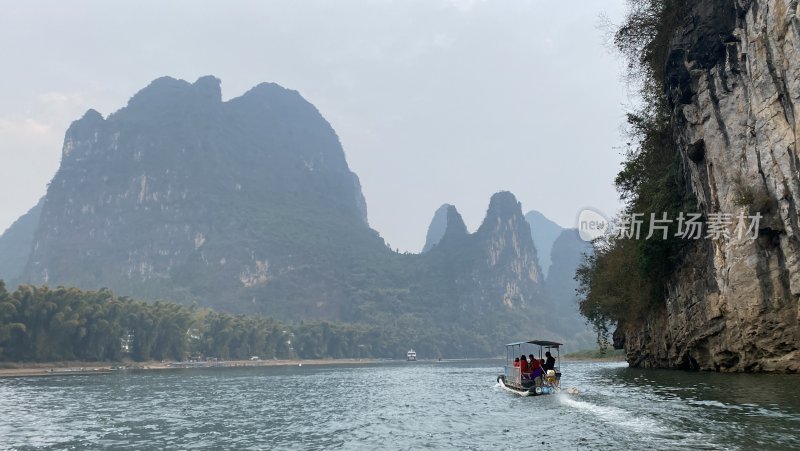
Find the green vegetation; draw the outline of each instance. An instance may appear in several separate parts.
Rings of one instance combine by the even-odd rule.
[[[233,315],[166,302],[148,303],[115,296],[109,291],[86,292],[73,288],[50,289],[46,287],[21,286],[13,293],[7,292],[4,282],[0,281],[0,362],[82,361],[119,361],[123,359],[138,361],[173,359],[180,360],[192,357],[213,357],[225,359],[245,359],[255,355],[265,358],[322,358],[367,357],[384,354],[385,349],[375,348],[376,331],[361,327],[321,322],[306,323],[291,327],[262,316]]]
[[[191,357],[211,357],[225,359],[246,359],[252,356],[264,358],[401,358],[411,345],[423,356],[430,358],[444,356],[463,357],[490,355],[507,336],[509,328],[522,328],[520,320],[500,324],[493,336],[485,336],[467,327],[451,324],[437,325],[431,320],[408,314],[399,314],[393,318],[387,317],[373,325],[336,323],[325,321],[302,322],[289,325],[261,315],[236,315],[163,301],[147,302],[114,296],[110,290],[89,291],[60,287],[54,289],[24,285],[13,292],[6,291],[4,282],[0,280],[0,362],[107,361],[182,360]],[[483,329],[499,323],[483,318]]]
[[[568,353],[563,356],[564,358],[578,360],[594,360],[598,359],[607,360],[624,360],[625,356],[625,350],[609,349],[590,349],[588,350],[584,350]]]
[[[615,46],[628,62],[629,81],[639,86],[642,103],[641,107],[629,113],[627,121],[630,140],[622,168],[614,183],[626,204],[622,215],[642,214],[641,239],[613,238],[595,244],[596,252],[588,257],[577,273],[581,312],[595,327],[601,349],[607,346],[608,328],[613,325],[639,321],[651,310],[663,307],[664,286],[680,262],[690,241],[676,236],[677,222],[670,223],[666,240],[658,231],[652,239],[645,239],[650,228],[651,212],[659,220],[665,212],[670,219],[678,218],[680,211],[693,212],[696,207],[683,177],[680,156],[673,140],[670,108],[665,95],[665,67],[672,33],[688,10],[690,2],[686,0],[629,0],[629,11],[624,24],[617,29],[614,39]]]

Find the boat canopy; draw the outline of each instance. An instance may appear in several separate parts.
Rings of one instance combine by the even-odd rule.
[[[530,344],[547,347],[557,348],[563,344],[554,341],[540,340],[530,340],[528,341],[524,341],[506,344],[506,347],[517,346],[524,344]]]

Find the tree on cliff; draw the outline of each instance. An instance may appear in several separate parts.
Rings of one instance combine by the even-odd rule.
[[[642,214],[642,230],[648,230],[651,212],[660,217],[664,212],[673,219],[688,206],[694,204],[685,183],[679,154],[672,137],[671,115],[664,92],[664,69],[671,33],[686,12],[687,0],[629,0],[628,14],[623,24],[617,28],[614,37],[614,45],[627,62],[629,81],[638,88],[642,105],[627,114],[628,147],[622,167],[615,180],[615,185],[625,205],[621,215]],[[639,321],[650,309],[663,307],[663,286],[681,260],[686,241],[675,237],[676,225],[672,223],[666,240],[610,238],[595,243],[595,253],[588,256],[576,273],[581,312],[596,328],[599,343],[606,343],[610,325]]]

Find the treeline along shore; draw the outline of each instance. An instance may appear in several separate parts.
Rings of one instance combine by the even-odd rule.
[[[115,363],[103,362],[57,362],[10,364],[6,363],[0,369],[0,378],[55,376],[111,374],[116,372],[139,371],[175,370],[210,368],[245,368],[287,366],[318,365],[349,365],[373,363],[377,360],[367,359],[284,359],[254,360],[249,359],[224,361],[219,360],[201,361],[163,362],[152,361],[148,362],[119,362]]]
[[[261,360],[330,359],[360,359],[376,357],[397,357],[407,345],[387,331],[374,327],[318,321],[289,325],[268,317],[255,315],[237,315],[163,301],[147,302],[116,296],[109,290],[89,291],[62,287],[54,288],[23,285],[11,293],[0,280],[0,365],[46,362],[147,362],[203,360],[248,360],[256,356]]]

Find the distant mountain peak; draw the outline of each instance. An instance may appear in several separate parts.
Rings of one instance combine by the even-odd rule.
[[[444,234],[445,237],[450,236],[464,236],[468,234],[467,228],[460,213],[458,211],[456,207],[452,205],[448,205],[446,211],[446,219],[447,217],[446,228]]]
[[[531,210],[524,217],[530,225],[532,238],[536,246],[543,273],[546,277],[552,262],[551,255],[554,243],[564,229],[559,225],[540,212],[535,210]]]
[[[534,299],[538,296],[539,286],[543,280],[535,246],[531,237],[530,228],[522,213],[521,204],[511,192],[501,191],[491,197],[484,221],[474,235],[482,243],[485,250],[485,264],[490,270],[499,274],[506,288],[502,295],[496,294],[502,299],[505,306],[512,309],[531,307]],[[524,285],[533,287],[532,291],[523,289]]]
[[[246,98],[273,97],[280,95],[302,98],[298,91],[286,88],[274,82],[262,82],[245,92],[241,97]]]
[[[103,124],[105,120],[101,113],[93,109],[88,109],[81,118],[72,122],[67,132],[68,135],[73,134],[81,134],[88,131],[92,133],[95,129]]]
[[[221,81],[216,77],[210,75],[201,77],[193,84],[181,79],[177,79],[167,76],[156,79],[132,96],[125,107],[115,113],[111,117],[118,119],[122,116],[126,119],[140,115],[146,115],[141,119],[146,119],[148,115],[153,115],[156,120],[166,115],[172,115],[182,112],[206,111],[210,106],[217,106],[222,103],[221,88]]]
[[[448,223],[447,219],[448,213],[448,209],[453,205],[445,203],[443,204],[436,210],[430,223],[427,231],[425,244],[422,250],[423,253],[427,252],[440,242],[441,238],[444,236]]]
[[[436,210],[429,226],[426,238],[426,242],[422,252],[424,253],[429,251],[442,241],[445,237],[452,238],[467,236],[468,232],[462,217],[455,206],[450,204],[445,203]]]
[[[102,122],[104,119],[101,113],[94,109],[91,108],[87,110],[79,121],[96,122]]]
[[[72,124],[65,136],[61,166],[51,183],[22,276],[28,282],[78,285],[90,289],[105,286],[147,298],[172,296],[195,299],[211,290],[197,281],[215,278],[217,292],[224,291],[236,302],[246,297],[234,291],[269,285],[276,272],[290,273],[307,262],[308,256],[331,253],[345,242],[384,252],[382,239],[367,227],[365,203],[357,176],[349,170],[338,136],[316,108],[295,92],[273,84],[261,84],[243,96],[222,103],[219,78],[205,75],[193,83],[169,77],[158,78],[132,96],[126,105],[105,119],[93,109]]]
[[[496,229],[500,223],[510,221],[517,217],[524,221],[524,217],[522,213],[521,204],[511,192],[505,191],[495,193],[491,198],[485,217],[477,232],[479,234],[483,234],[488,233],[492,230]]]
[[[192,86],[201,94],[206,94],[209,98],[221,103],[222,94],[221,91],[221,80],[215,76],[209,75],[199,77]]]
[[[545,221],[550,224],[560,229],[564,229],[560,225],[550,219],[542,213],[536,210],[530,210],[525,216],[530,219],[534,219]]]

